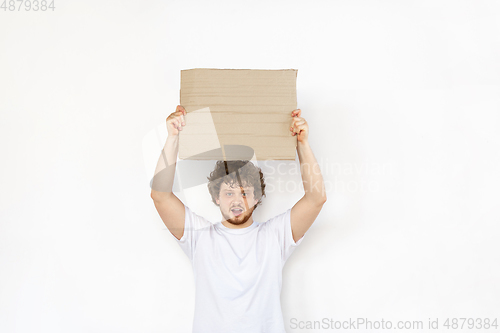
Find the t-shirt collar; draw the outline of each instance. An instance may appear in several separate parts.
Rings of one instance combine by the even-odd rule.
[[[253,223],[249,226],[244,228],[231,228],[224,226],[220,220],[216,225],[217,227],[226,232],[232,233],[235,234],[242,234],[247,232],[255,228],[258,224],[258,222],[254,220],[253,219]]]

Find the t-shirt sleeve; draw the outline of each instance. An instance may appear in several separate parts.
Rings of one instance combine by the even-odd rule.
[[[289,257],[297,246],[301,244],[305,236],[306,235],[302,236],[296,243],[293,239],[290,215],[291,217],[291,208],[285,212],[270,219],[268,223],[270,228],[274,233],[277,237],[281,249],[282,259],[283,265]]]
[[[177,242],[181,248],[191,261],[193,260],[193,256],[195,252],[199,237],[203,232],[207,232],[212,225],[212,223],[203,217],[193,212],[189,207],[185,205],[185,220],[183,236],[178,240],[174,235],[173,237]]]

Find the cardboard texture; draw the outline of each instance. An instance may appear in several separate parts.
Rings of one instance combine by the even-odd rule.
[[[296,153],[297,137],[292,135],[289,129],[292,122],[291,112],[297,108],[296,85],[297,69],[275,70],[233,69],[210,69],[198,68],[196,69],[181,70],[180,104],[187,110],[186,125],[179,135],[179,159],[197,160],[251,160],[254,156],[258,160],[295,160]]]

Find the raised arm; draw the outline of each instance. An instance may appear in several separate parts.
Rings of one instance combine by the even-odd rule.
[[[292,131],[291,135],[297,135],[297,151],[300,163],[301,174],[305,193],[303,197],[292,207],[291,214],[291,225],[293,238],[296,243],[301,238],[310,227],[318,215],[327,199],[322,174],[308,141],[309,128],[305,119],[300,117],[301,110],[297,109],[292,112],[292,125],[290,129]]]
[[[184,231],[185,209],[183,204],[172,191],[174,180],[175,172],[179,143],[179,132],[185,125],[184,117],[186,113],[185,109],[179,105],[174,113],[170,114],[166,119],[168,133],[168,137],[160,155],[152,182],[152,186],[151,197],[158,212],[164,223],[171,233],[178,239],[182,238]]]

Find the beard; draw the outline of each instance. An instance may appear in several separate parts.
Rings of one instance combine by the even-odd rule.
[[[252,215],[254,210],[255,210],[255,206],[252,206],[251,209],[245,210],[239,215],[238,216],[234,216],[230,210],[228,214],[226,214],[221,211],[223,216],[226,221],[234,225],[239,225],[243,224],[249,220],[249,219]]]

